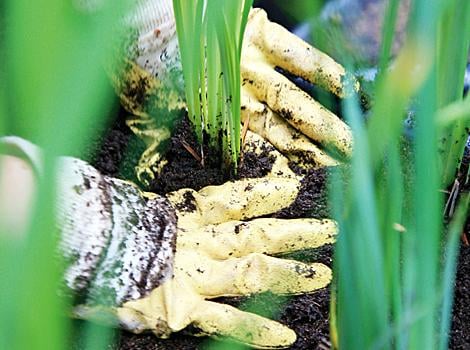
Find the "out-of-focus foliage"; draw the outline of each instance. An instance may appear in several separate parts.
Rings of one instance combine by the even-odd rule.
[[[60,349],[69,348],[69,306],[66,299],[59,294],[62,269],[56,248],[57,244],[55,217],[54,159],[57,154],[79,153],[104,121],[103,115],[108,108],[112,95],[102,65],[113,56],[113,43],[117,42],[117,25],[122,17],[125,6],[124,1],[46,0],[42,1],[8,0],[0,3],[0,53],[2,60],[0,71],[0,135],[13,134],[25,137],[39,145],[44,151],[44,171],[38,181],[37,194],[32,217],[23,219],[30,222],[28,232],[7,232],[0,222],[0,348],[16,350],[31,349]]]
[[[341,231],[335,255],[336,275],[334,317],[337,328],[332,331],[342,349],[446,349],[451,315],[456,256],[459,235],[468,209],[468,194],[462,194],[462,202],[448,230],[443,227],[442,169],[439,165],[438,136],[442,131],[437,118],[440,100],[443,96],[456,89],[462,93],[462,79],[466,65],[441,65],[449,54],[438,47],[455,47],[457,52],[468,51],[468,36],[458,36],[446,19],[447,13],[456,13],[466,7],[460,1],[427,0],[414,0],[412,4],[407,41],[390,67],[383,62],[389,62],[390,40],[384,42],[382,52],[382,68],[375,83],[375,102],[366,125],[357,102],[353,99],[345,102],[344,111],[355,133],[355,148],[351,168],[335,178],[332,188],[332,197]],[[403,121],[412,99],[416,100],[416,123],[411,141],[403,138]],[[393,26],[396,8],[390,1],[387,26]],[[391,28],[384,28],[384,36],[390,35]]]
[[[439,23],[438,46],[437,51],[444,53],[438,56],[437,66],[438,74],[437,83],[440,88],[438,96],[438,107],[442,108],[451,103],[456,103],[463,100],[464,75],[462,73],[465,69],[469,55],[470,37],[470,2],[465,0],[450,0],[446,5]],[[456,119],[447,126],[443,128],[441,135],[441,144],[443,176],[443,185],[447,186],[454,180],[458,165],[463,156],[463,153],[467,138],[470,132],[470,121],[463,119]]]

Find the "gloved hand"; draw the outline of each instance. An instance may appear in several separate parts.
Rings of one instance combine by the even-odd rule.
[[[162,338],[191,324],[202,335],[224,336],[260,348],[280,348],[289,346],[295,341],[296,335],[292,330],[274,321],[210,300],[222,296],[239,296],[268,291],[279,294],[294,294],[307,293],[328,285],[331,279],[331,269],[321,264],[309,264],[276,258],[268,255],[321,246],[333,242],[336,231],[334,222],[327,220],[303,219],[290,220],[274,219],[249,219],[276,211],[290,204],[298,192],[298,182],[292,180],[271,178],[267,179],[252,179],[227,183],[221,186],[209,186],[198,192],[186,189],[171,193],[168,198],[176,210],[178,218],[177,240],[173,278],[154,290],[147,296],[141,299],[124,303],[118,310],[119,317],[124,326],[134,332],[139,332],[149,329]]]
[[[66,259],[65,283],[82,304],[74,310],[77,317],[95,319],[110,315],[124,328],[137,333],[150,330],[160,337],[165,337],[190,325],[201,335],[225,336],[259,348],[280,348],[290,346],[297,338],[293,331],[277,322],[210,300],[222,296],[238,296],[267,291],[280,294],[294,294],[307,293],[326,286],[331,280],[330,268],[318,263],[305,263],[272,257],[276,254],[317,247],[333,242],[337,231],[336,225],[332,220],[255,218],[277,211],[291,204],[297,196],[300,185],[297,179],[269,177],[261,179],[247,179],[204,188],[199,191],[184,189],[168,194],[165,198],[152,193],[141,192],[133,183],[101,175],[98,171],[83,161],[72,158],[62,158],[60,163],[58,220],[60,232],[60,251]],[[22,154],[40,169],[40,152],[32,145],[15,137],[0,140],[21,151],[13,154]]]
[[[301,166],[326,166],[338,164],[332,153],[348,158],[352,149],[352,136],[349,127],[336,116],[274,69],[279,66],[286,71],[303,78],[328,90],[340,97],[345,96],[344,85],[347,75],[343,67],[326,55],[306,43],[280,26],[269,21],[264,10],[254,9],[250,13],[245,33],[241,64],[242,84],[242,120],[248,123],[248,128],[273,144],[278,150]],[[125,108],[134,115],[127,122],[131,129],[147,142],[148,149],[142,157],[136,170],[140,182],[148,185],[162,167],[163,155],[156,151],[158,145],[169,137],[169,132],[155,122],[172,111],[177,111],[181,109],[184,93],[183,82],[174,17],[171,0],[137,0],[137,10],[127,20],[134,34],[128,40],[129,52],[124,71],[115,74],[113,79]]]
[[[266,139],[291,160],[302,166],[313,164],[317,166],[328,166],[338,164],[325,150],[333,151],[347,158],[352,154],[352,135],[349,127],[335,115],[316,101],[273,68],[280,67],[285,71],[315,84],[341,97],[345,95],[344,86],[346,78],[346,73],[343,67],[332,59],[289,32],[281,26],[269,21],[265,12],[260,9],[253,9],[250,13],[244,39],[241,64],[242,84],[242,121],[249,120],[249,128]],[[320,149],[312,140],[321,145]]]

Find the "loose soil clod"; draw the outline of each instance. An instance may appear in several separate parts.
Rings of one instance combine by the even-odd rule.
[[[470,349],[470,266],[470,246],[462,246],[460,252],[459,262],[458,262],[455,288],[454,305],[452,317],[452,327],[450,337],[449,349],[456,350],[466,350]]]

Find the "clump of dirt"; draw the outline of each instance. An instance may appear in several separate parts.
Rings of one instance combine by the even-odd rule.
[[[301,188],[295,202],[288,207],[274,214],[273,217],[284,218],[289,218],[310,216],[317,218],[326,218],[331,217],[328,203],[327,186],[327,179],[331,172],[331,168],[318,168],[304,171],[304,177],[301,182]]]
[[[110,349],[115,350],[187,350],[192,350],[199,349],[204,339],[185,335],[182,333],[173,334],[169,339],[162,340],[157,338],[152,334],[143,334],[137,335],[122,331],[119,341]]]
[[[190,188],[198,190],[207,185],[219,185],[230,179],[230,173],[223,172],[220,167],[220,159],[206,144],[201,148],[191,127],[188,119],[184,117],[181,121],[175,131],[169,143],[166,155],[168,162],[164,167],[160,176],[150,184],[150,191],[163,194],[183,188]],[[190,147],[197,154],[204,159],[204,165],[191,154],[186,147]]]
[[[330,293],[329,289],[325,288],[315,293],[301,297],[293,298],[287,305],[279,320],[282,323],[286,324],[297,333],[297,340],[290,349],[296,350],[313,349],[327,349],[331,348],[329,333],[329,305]]]
[[[261,177],[265,176],[271,171],[274,160],[274,156],[269,152],[271,151],[267,146],[262,146],[261,153],[257,154],[250,152],[243,153],[241,159],[238,170],[237,175],[238,178],[252,178]]]
[[[163,194],[183,188],[190,188],[198,190],[205,186],[212,185],[219,185],[231,179],[248,177],[252,178],[265,176],[272,168],[273,159],[268,150],[262,151],[261,154],[255,154],[250,152],[242,154],[241,161],[236,175],[235,176],[229,171],[222,169],[220,156],[217,154],[207,145],[200,146],[187,118],[183,118],[178,125],[169,143],[167,151],[165,155],[168,162],[163,168],[161,175],[150,184],[150,191]],[[204,163],[194,156],[188,148],[197,154],[199,158],[204,159]]]

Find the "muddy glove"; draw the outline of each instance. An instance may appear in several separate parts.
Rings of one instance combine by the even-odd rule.
[[[331,281],[331,270],[324,265],[317,263],[305,263],[269,256],[276,254],[317,247],[333,242],[337,229],[335,223],[329,220],[301,219],[288,220],[264,218],[253,219],[282,209],[293,202],[299,192],[299,182],[294,179],[281,178],[249,179],[232,182],[219,186],[210,186],[198,191],[183,189],[169,194],[165,197],[142,192],[132,183],[104,176],[85,162],[72,158],[62,158],[58,177],[60,198],[59,205],[60,250],[68,263],[65,273],[65,283],[82,304],[74,310],[78,317],[94,319],[113,318],[125,329],[138,333],[148,329],[160,337],[165,337],[190,325],[200,335],[224,336],[261,348],[280,348],[289,346],[297,338],[293,331],[277,322],[210,300],[222,296],[240,296],[267,291],[280,294],[294,294],[307,293],[326,286]],[[8,138],[9,143],[35,159],[39,158],[33,145]]]
[[[269,291],[279,294],[294,294],[307,293],[326,286],[331,281],[331,270],[322,264],[309,264],[272,257],[268,255],[316,247],[333,242],[336,228],[332,221],[309,219],[286,220],[278,219],[249,219],[276,211],[290,204],[296,196],[298,189],[298,182],[284,179],[251,179],[207,187],[198,192],[185,189],[167,195],[178,215],[177,241],[173,278],[154,290],[146,298],[127,302],[117,311],[122,323],[136,333],[148,328],[162,338],[191,324],[202,335],[224,336],[261,348],[279,348],[291,345],[296,339],[295,332],[274,321],[210,300],[222,296],[240,296]]]
[[[308,44],[279,25],[269,21],[265,12],[260,9],[253,9],[250,13],[245,36],[241,63],[242,85],[242,120],[249,120],[249,128],[269,141],[282,153],[303,167],[312,164],[319,166],[335,165],[336,161],[324,151],[326,149],[345,157],[350,157],[352,150],[352,135],[348,126],[335,115],[316,101],[281,74],[276,71],[276,67],[324,88],[340,97],[345,97],[344,84],[347,78],[344,68],[328,56]],[[311,141],[321,145],[321,149]]]
[[[249,129],[266,139],[291,160],[302,166],[327,166],[337,164],[337,160],[329,154],[337,154],[339,158],[350,156],[352,147],[352,137],[350,127],[273,68],[279,67],[343,97],[346,74],[344,68],[329,57],[306,43],[280,26],[269,21],[264,10],[254,9],[250,13],[244,39],[241,64],[242,84],[242,120],[248,124]],[[182,73],[174,17],[171,0],[144,0],[139,2],[135,13],[130,16],[127,21],[134,34],[128,40],[129,50],[124,72],[114,75],[114,81],[125,108],[134,115],[127,122],[131,129],[147,142],[148,150],[144,153],[136,170],[139,180],[145,184],[152,180],[161,168],[163,155],[157,151],[158,145],[170,136],[168,129],[158,124],[170,113],[181,109],[184,93]]]

